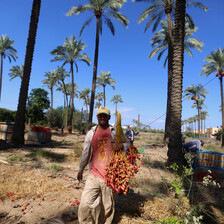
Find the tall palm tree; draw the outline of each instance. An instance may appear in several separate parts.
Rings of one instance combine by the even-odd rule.
[[[200,108],[203,103],[201,97],[206,98],[206,94],[208,94],[207,90],[200,84],[199,84],[195,86],[194,85],[193,83],[191,86],[186,88],[186,89],[182,92],[187,93],[183,96],[189,100],[194,100],[194,106],[195,104],[198,111],[198,125],[199,139],[200,137]]]
[[[126,28],[129,21],[126,16],[125,16],[119,12],[119,8],[121,8],[126,1],[127,0],[89,0],[89,4],[81,5],[72,7],[67,13],[66,15],[69,16],[76,15],[80,15],[78,14],[90,11],[89,12],[93,13],[87,20],[84,24],[80,32],[80,36],[81,35],[86,26],[90,24],[94,17],[96,18],[96,26],[95,49],[94,62],[93,71],[92,88],[90,105],[89,124],[89,128],[91,127],[92,123],[93,112],[94,106],[95,92],[96,86],[97,70],[98,64],[99,42],[99,37],[100,31],[102,35],[102,28],[103,20],[108,27],[113,35],[115,34],[115,29],[110,17],[115,19],[119,22]]]
[[[70,69],[72,77],[72,82],[73,84],[71,85],[72,89],[71,96],[72,103],[71,108],[70,120],[69,122],[72,128],[72,122],[74,107],[74,74],[73,67],[75,63],[76,68],[76,72],[78,72],[78,67],[77,63],[78,61],[82,61],[86,63],[88,65],[90,65],[91,61],[87,55],[86,53],[81,53],[87,46],[85,45],[83,41],[77,41],[76,37],[72,35],[70,38],[70,40],[67,38],[65,38],[65,44],[64,42],[63,46],[58,46],[57,48],[50,52],[52,55],[56,55],[54,59],[50,60],[53,61],[61,61],[63,62],[62,66],[67,65],[65,64],[70,64]]]
[[[116,105],[115,108],[115,115],[117,118],[117,104],[120,103],[118,102],[123,103],[123,101],[121,97],[121,95],[116,94],[112,97],[111,102],[112,102]]]
[[[18,58],[16,49],[13,48],[14,42],[14,41],[10,39],[7,35],[2,35],[0,38],[0,47],[1,61],[0,78],[0,99],[1,97],[2,80],[3,70],[3,59],[8,58],[11,64],[12,58],[15,62],[17,58]]]
[[[185,20],[186,0],[176,0],[175,15],[174,39],[173,60],[172,86],[173,86],[171,95],[172,101],[171,99],[170,115],[171,113],[170,120],[170,133],[168,147],[168,164],[171,164],[175,162],[182,164],[184,161],[184,157],[182,151],[181,125],[182,107],[182,98],[183,74],[184,52],[184,46],[185,24]]]
[[[43,86],[48,87],[50,89],[51,93],[51,114],[53,110],[53,87],[56,86],[57,82],[58,82],[58,78],[57,75],[56,70],[51,70],[50,72],[46,72],[44,76],[47,77],[46,79],[42,80],[43,84]]]
[[[200,74],[201,75],[205,74],[206,76],[207,77],[213,73],[217,72],[216,73],[216,77],[219,78],[220,82],[221,98],[222,124],[222,142],[221,146],[224,147],[224,108],[223,89],[223,85],[224,67],[224,49],[218,48],[218,50],[215,50],[210,53],[210,55],[208,55],[204,61],[208,63],[202,67],[202,71],[203,70]]]
[[[152,31],[155,32],[161,20],[167,15],[168,34],[167,38],[168,48],[168,72],[167,103],[166,115],[165,130],[164,140],[166,141],[169,137],[169,133],[168,132],[170,124],[171,96],[172,89],[172,85],[173,81],[172,82],[173,56],[173,43],[172,38],[173,40],[172,27],[172,21],[171,17],[173,16],[174,12],[175,4],[175,0],[132,0],[135,2],[149,2],[152,4],[147,8],[146,8],[140,16],[138,20],[139,24],[140,23],[149,17],[150,18],[145,27],[145,33],[150,26],[150,25],[154,24]],[[187,4],[195,6],[207,11],[207,7],[203,6],[201,3],[197,2],[188,2]],[[190,15],[185,13],[186,19],[189,23],[191,28],[194,28],[194,23]]]
[[[25,59],[24,66],[24,73],[22,81],[20,90],[18,107],[17,108],[16,119],[13,131],[12,138],[12,142],[15,144],[24,144],[24,138],[25,120],[26,100],[27,100],[28,90],[30,77],[32,66],[33,56],[36,38],[37,29],[38,25],[40,9],[41,5],[41,0],[33,0],[32,10],[31,15],[29,30],[28,38],[27,42]]]
[[[116,84],[116,80],[112,79],[111,76],[111,72],[101,71],[100,74],[100,76],[97,76],[96,82],[97,84],[97,86],[99,89],[102,85],[103,86],[104,102],[104,106],[106,106],[106,99],[105,88],[108,83],[113,89],[114,90],[115,90],[115,86],[114,85]]]

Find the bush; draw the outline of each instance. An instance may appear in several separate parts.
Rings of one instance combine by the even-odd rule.
[[[185,131],[184,134],[186,137],[194,137],[194,133],[191,131]]]
[[[61,128],[63,121],[62,117],[63,109],[62,107],[57,107],[57,108],[52,110],[52,113],[51,110],[48,110],[45,115],[46,120],[48,124],[51,128]]]
[[[213,135],[217,138],[215,139],[221,141],[222,135],[222,129],[221,129],[216,133]]]
[[[0,109],[0,121],[5,122],[15,122],[16,112],[17,111],[12,111],[7,109],[1,108]]]

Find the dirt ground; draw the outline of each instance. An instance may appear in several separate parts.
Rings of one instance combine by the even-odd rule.
[[[52,141],[46,144],[39,145],[28,142],[22,147],[15,148],[1,141],[0,144],[0,223],[9,224],[19,223],[32,224],[74,224],[78,223],[77,211],[82,191],[89,171],[85,169],[83,182],[79,183],[76,178],[79,166],[80,154],[85,136],[81,134],[77,133],[68,134],[62,137],[55,131],[52,136]],[[178,201],[174,198],[171,200],[165,184],[163,178],[170,180],[175,177],[165,168],[165,164],[167,157],[167,146],[161,143],[158,138],[153,138],[151,133],[141,133],[136,137],[135,146],[139,149],[144,148],[141,153],[141,160],[150,161],[150,164],[142,165],[136,177],[139,187],[137,188],[132,188],[127,196],[122,195],[118,195],[116,199],[116,210],[113,223],[153,223],[161,218],[173,217],[190,208],[189,202],[181,206],[180,212],[177,207]],[[217,222],[210,223],[222,223],[223,213],[213,205],[216,216],[220,217]],[[214,198],[218,195],[213,195],[209,200],[214,200],[214,205],[218,201]],[[219,195],[220,199],[224,200],[223,195]],[[56,167],[61,169],[55,172]],[[221,186],[223,190],[223,182]]]

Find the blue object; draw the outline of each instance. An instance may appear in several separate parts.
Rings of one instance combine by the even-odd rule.
[[[224,172],[224,153],[215,152],[215,151],[200,150],[199,152],[198,150],[195,158],[195,162],[194,165],[195,169],[200,168],[210,169],[219,170],[223,170]],[[200,153],[205,154],[207,154],[220,155],[221,159],[220,160],[206,159],[202,158],[198,158]],[[220,165],[220,167],[211,166],[201,165],[201,161],[210,161],[216,163]],[[202,163],[203,165],[203,162]]]
[[[46,133],[33,131],[28,131],[28,134],[27,141],[36,142],[40,143],[41,144],[46,143],[51,141],[50,137],[47,141],[44,141],[44,135],[51,135],[51,133],[47,133],[46,131]]]

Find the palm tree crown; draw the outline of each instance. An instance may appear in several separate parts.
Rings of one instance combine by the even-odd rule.
[[[0,98],[1,96],[2,79],[3,69],[3,59],[5,59],[7,57],[10,63],[11,63],[12,58],[15,62],[17,58],[18,58],[16,48],[15,50],[12,46],[14,45],[14,41],[10,39],[7,35],[2,35],[0,38],[0,47],[1,61],[0,78]]]
[[[224,69],[224,49],[219,48],[218,50],[214,50],[210,55],[208,55],[204,61],[208,63],[209,64],[204,65],[202,68],[203,71],[199,74],[201,75],[205,74],[208,77],[211,73],[216,72],[220,75],[223,73]]]
[[[153,38],[151,40],[152,47],[156,47],[157,48],[153,49],[149,56],[150,59],[158,53],[159,53],[157,60],[160,60],[162,56],[168,49],[168,26],[167,21],[161,21],[161,27],[163,28],[156,33],[155,33]],[[190,48],[193,48],[201,52],[202,51],[202,47],[204,44],[203,42],[197,39],[192,37],[194,32],[198,29],[197,27],[191,28],[188,22],[186,22],[185,25],[185,33],[184,48],[187,53],[192,57],[193,56],[191,51]],[[168,55],[167,54],[164,64],[164,68],[166,65],[166,63],[168,59]],[[174,24],[172,21],[172,34],[174,30]]]
[[[89,65],[91,64],[91,60],[88,57],[86,53],[80,53],[88,46],[86,45],[85,45],[83,41],[77,41],[76,37],[72,35],[69,40],[66,36],[64,45],[63,46],[59,46],[51,52],[52,55],[56,55],[54,59],[50,60],[53,61],[63,61],[62,67],[63,66],[68,63],[71,64],[73,64],[74,63],[76,67],[76,72],[78,72],[78,68],[77,61],[82,61]]]
[[[22,79],[23,78],[24,66],[22,65],[18,66],[18,65],[16,66],[14,66],[9,70],[12,71],[8,74],[11,78],[10,79],[10,81],[18,77]]]
[[[191,86],[186,88],[184,91],[184,93],[187,93],[183,96],[189,100],[191,99],[194,100],[199,100],[200,96],[201,97],[205,98],[208,93],[204,87],[203,85],[199,84],[195,86],[194,85],[193,83]]]
[[[100,19],[99,28],[99,29],[102,35],[102,26],[103,22],[107,25],[113,35],[115,34],[115,29],[110,17],[114,18],[124,26],[127,27],[127,24],[129,21],[126,16],[125,16],[118,11],[118,8],[121,8],[126,1],[127,0],[94,0],[96,1],[89,0],[89,4],[81,5],[72,7],[66,14],[67,16],[78,15],[85,12],[90,11],[93,13],[87,20],[84,24],[81,30],[79,35],[81,36],[82,33],[86,26],[90,24],[93,18],[95,17]]]
[[[153,27],[153,33],[156,30],[160,22],[165,15],[171,13],[172,17],[174,17],[174,11],[173,9],[175,5],[176,0],[133,0],[133,2],[151,2],[151,5],[143,11],[139,18],[138,19],[138,23],[140,23],[149,17],[151,17],[150,18],[145,27],[144,33],[145,33],[150,26],[150,25],[154,24]],[[187,5],[191,6],[190,5],[201,8],[202,9],[206,11],[209,9],[199,2],[192,2],[188,1],[187,4]],[[194,26],[194,23],[190,15],[186,13],[186,18],[184,19],[188,22],[189,22],[191,28],[195,27]]]
[[[114,84],[116,84],[116,80],[112,79],[111,76],[111,72],[101,71],[100,74],[100,76],[97,76],[97,78],[96,82],[99,89],[102,85],[103,86],[104,94],[104,106],[106,106],[106,103],[105,88],[108,83],[114,90],[115,88]]]

